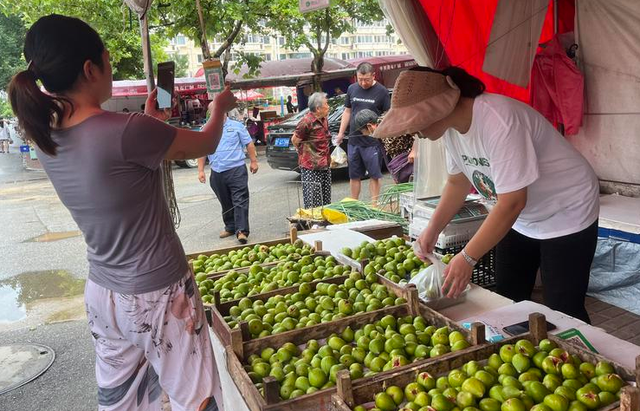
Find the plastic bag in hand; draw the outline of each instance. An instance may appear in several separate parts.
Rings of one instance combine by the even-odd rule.
[[[414,250],[415,254],[420,256],[424,255],[424,258],[428,259],[432,264],[421,271],[412,278],[409,283],[415,284],[418,290],[419,297],[424,300],[437,300],[444,297],[441,290],[444,282],[444,278],[445,264],[440,261],[436,256],[430,253],[428,254],[423,254],[417,242],[414,242]]]
[[[336,146],[331,154],[331,168],[334,168],[343,166],[347,164],[347,154],[344,149],[343,150],[340,146]]]

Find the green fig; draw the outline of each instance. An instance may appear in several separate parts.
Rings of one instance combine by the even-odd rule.
[[[625,384],[623,380],[616,374],[605,374],[597,377],[597,386],[602,390],[614,394],[618,392]]]
[[[385,392],[382,392],[375,395],[375,403],[376,407],[383,411],[392,411],[396,410],[397,404],[391,396]]]
[[[470,377],[463,382],[461,386],[462,391],[465,391],[470,393],[475,397],[479,399],[484,397],[485,391],[486,393],[486,388],[484,384],[478,379],[474,377]]]
[[[548,394],[544,399],[544,404],[549,407],[553,411],[567,411],[569,405],[569,401],[564,397],[560,395],[556,394]]]

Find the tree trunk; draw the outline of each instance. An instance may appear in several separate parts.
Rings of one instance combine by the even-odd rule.
[[[222,63],[222,67],[223,77],[226,79],[228,73],[228,69],[231,58],[231,51],[229,47],[228,49],[226,49],[224,53],[224,57]]]
[[[313,86],[315,91],[322,91],[321,73],[323,69],[324,63],[324,53],[319,54],[315,54],[312,62],[311,69],[314,74],[313,81]]]
[[[205,23],[201,4],[200,0],[196,0],[196,5],[201,35],[200,38],[200,43],[203,55],[203,60],[211,60],[211,55],[206,35],[206,27]]]

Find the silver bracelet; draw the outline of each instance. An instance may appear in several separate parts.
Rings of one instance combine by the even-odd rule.
[[[464,249],[461,252],[462,255],[465,260],[471,267],[475,267],[475,264],[476,266],[478,262],[479,261],[469,256]]]

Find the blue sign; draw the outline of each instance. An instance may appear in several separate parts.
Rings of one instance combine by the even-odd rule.
[[[20,145],[20,152],[23,153],[29,153],[30,149],[29,145]]]

